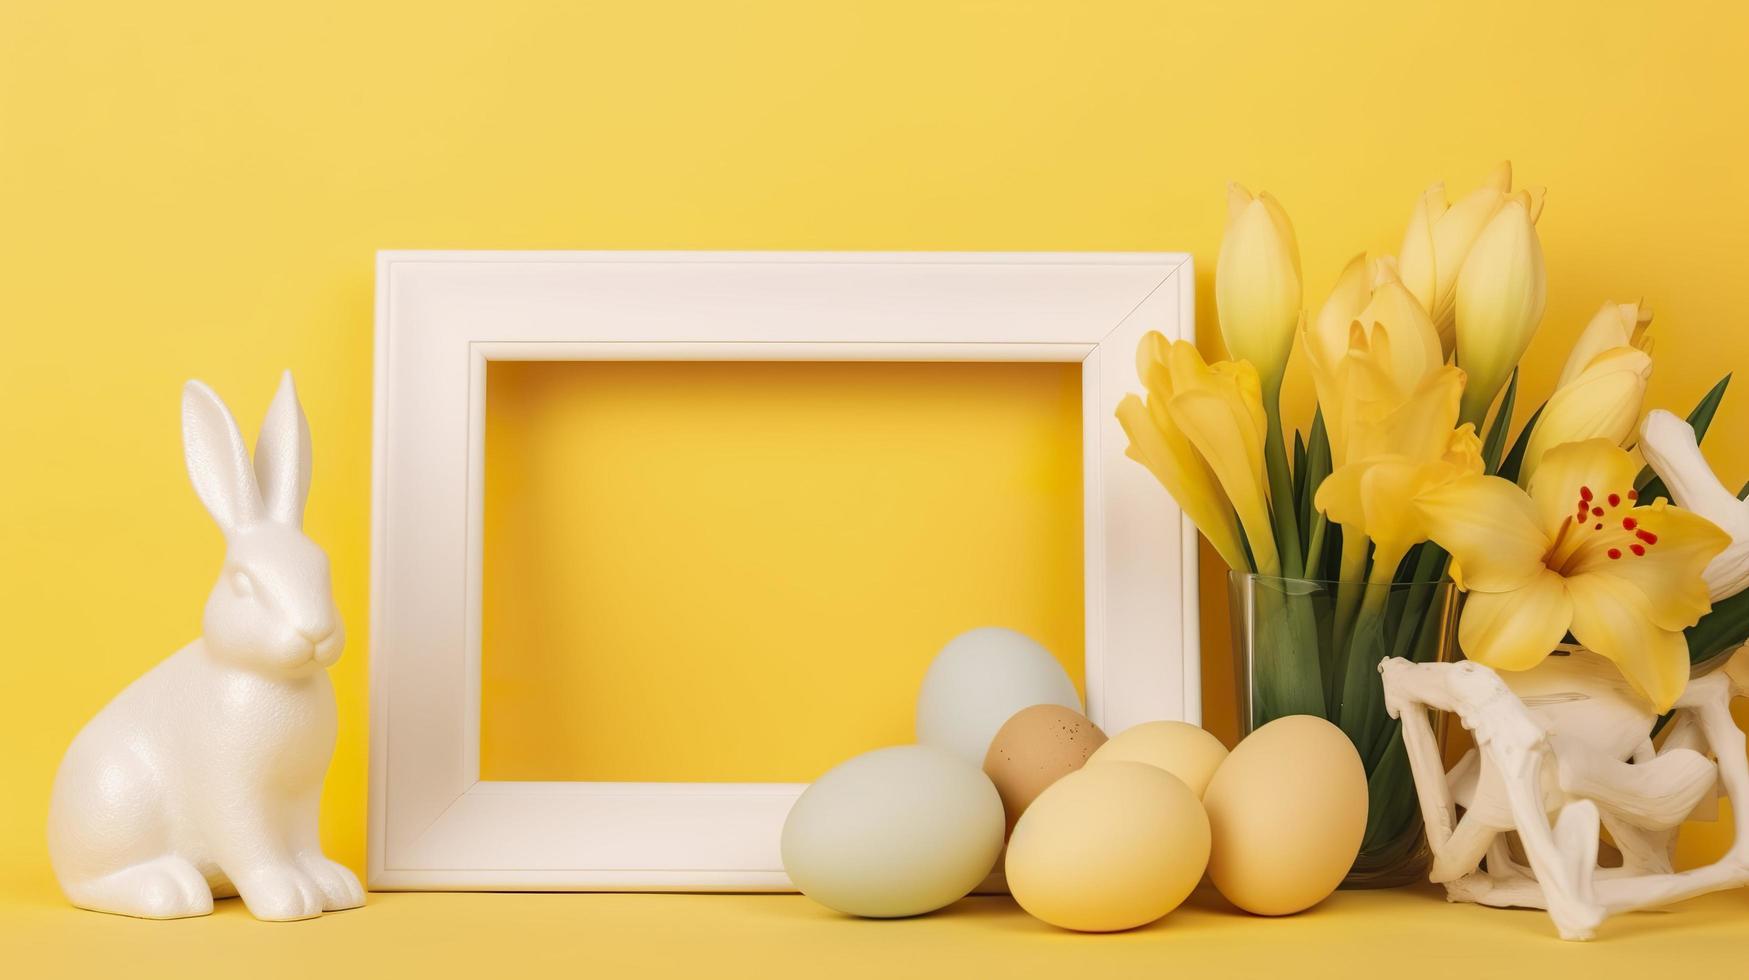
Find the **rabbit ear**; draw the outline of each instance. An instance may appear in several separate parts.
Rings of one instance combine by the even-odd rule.
[[[220,398],[203,382],[192,380],[185,384],[182,407],[183,435],[187,468],[196,493],[226,535],[260,520],[262,505],[246,448],[236,422]]]
[[[290,370],[283,373],[281,382],[264,420],[256,445],[254,460],[254,472],[263,500],[268,518],[278,523],[300,528],[310,483],[312,451],[309,427],[297,397]]]

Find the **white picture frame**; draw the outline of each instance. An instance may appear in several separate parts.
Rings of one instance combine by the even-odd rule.
[[[1200,722],[1197,532],[1146,469],[1123,456],[1127,441],[1113,414],[1123,393],[1140,389],[1135,366],[1136,343],[1148,329],[1186,340],[1193,336],[1194,273],[1190,256],[1169,253],[387,252],[378,257],[374,421],[368,885],[385,890],[791,890],[777,848],[783,819],[805,784],[494,782],[479,779],[482,530],[486,367],[489,360],[837,360],[1062,361],[1082,363],[1085,530],[1085,673],[1088,715],[1110,732],[1157,717]]]

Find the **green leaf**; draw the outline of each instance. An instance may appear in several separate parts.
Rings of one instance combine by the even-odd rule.
[[[1709,390],[1687,417],[1687,421],[1694,431],[1697,443],[1704,439],[1732,377],[1729,372]],[[1640,496],[1648,501],[1669,497],[1669,492],[1662,479],[1649,467],[1644,467],[1636,480],[1636,489]]]
[[[1301,527],[1305,526],[1303,514],[1303,508],[1300,503],[1304,496],[1304,490],[1306,455],[1306,445],[1301,432],[1297,428],[1294,435],[1293,460],[1293,492],[1295,504],[1301,515]]]
[[[1526,422],[1495,474],[1510,481],[1516,482],[1521,469],[1530,436],[1538,419],[1547,406],[1546,401]]]
[[[1331,471],[1331,461],[1327,431],[1320,411],[1315,414],[1305,446],[1303,461],[1298,473],[1299,479],[1297,510],[1301,528],[1312,528],[1317,516],[1313,503],[1318,488]],[[1316,559],[1314,555],[1308,554],[1308,560]],[[1311,541],[1309,533],[1307,543],[1309,549]]]
[[[1505,444],[1514,408],[1519,370],[1515,368],[1510,377],[1503,400],[1484,441],[1483,456],[1486,471],[1495,471],[1498,467]]]
[[[1711,610],[1694,625],[1684,631],[1689,651],[1691,668],[1701,673],[1715,665],[1715,659],[1726,655],[1749,638],[1749,589],[1715,603]]]
[[[1749,482],[1746,482],[1737,494],[1737,499],[1741,500],[1749,498]]]

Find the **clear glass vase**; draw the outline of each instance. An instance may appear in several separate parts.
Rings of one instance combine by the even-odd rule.
[[[1420,663],[1456,659],[1457,589],[1449,582],[1369,584],[1278,578],[1231,571],[1228,581],[1240,735],[1287,714],[1315,714],[1339,726],[1355,745],[1367,772],[1369,795],[1368,822],[1361,851],[1343,887],[1394,887],[1425,879],[1430,861],[1414,785],[1397,722],[1386,715],[1378,663],[1388,657],[1403,657]],[[1443,749],[1443,724],[1434,725]]]

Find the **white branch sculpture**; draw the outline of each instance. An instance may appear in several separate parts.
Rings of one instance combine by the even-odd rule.
[[[1749,695],[1749,652],[1741,648],[1718,670],[1690,680],[1660,746],[1649,737],[1655,719],[1651,706],[1628,686],[1613,664],[1581,647],[1565,646],[1532,671],[1499,673],[1473,662],[1416,664],[1396,657],[1381,662],[1387,712],[1400,721],[1434,861],[1430,878],[1446,886],[1448,899],[1492,906],[1546,908],[1562,939],[1589,940],[1606,917],[1749,884],[1749,754],[1729,710],[1732,699]],[[1644,426],[1641,447],[1679,505],[1695,511],[1731,533],[1736,542],[1706,570],[1715,603],[1749,585],[1749,506],[1721,486],[1700,455],[1692,429],[1666,412],[1653,412]],[[1720,788],[1731,801],[1735,836],[1730,850],[1713,865],[1674,872],[1671,857],[1680,823],[1713,807]],[[1450,711],[1474,734],[1476,746],[1446,773],[1428,710]],[[1620,867],[1599,868],[1600,830],[1607,829],[1623,858]],[[1514,833],[1528,867],[1514,859],[1510,835]]]

